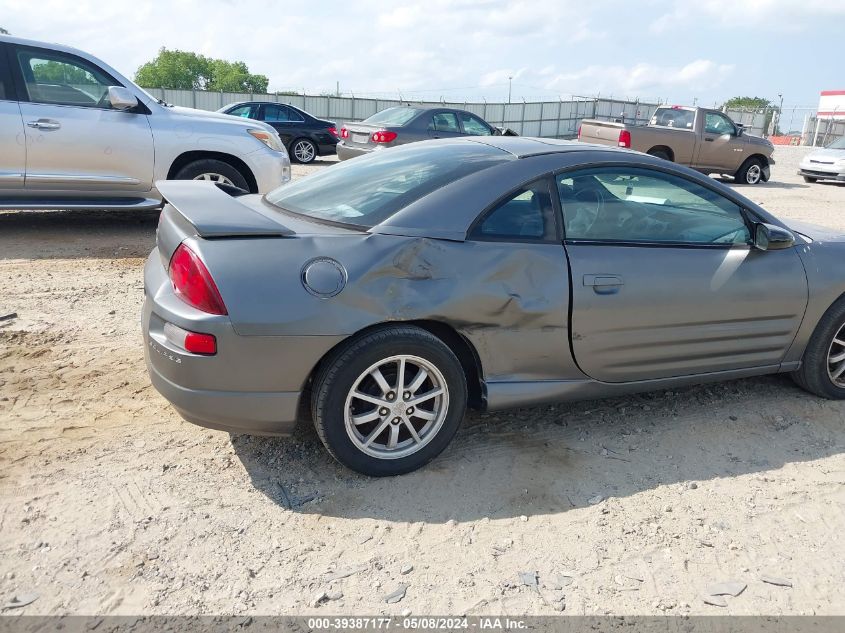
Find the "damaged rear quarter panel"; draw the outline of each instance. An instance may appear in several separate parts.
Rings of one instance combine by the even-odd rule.
[[[214,276],[237,333],[248,336],[348,336],[377,323],[431,320],[449,324],[473,344],[479,356],[485,380],[538,380],[583,377],[571,358],[568,336],[569,271],[563,247],[559,244],[455,241],[365,233],[340,235],[305,235],[292,239],[234,239],[198,242],[197,247]],[[344,291],[331,298],[317,298],[305,290],[301,280],[302,266],[313,257],[331,257],[341,263],[349,275]],[[319,359],[284,359],[313,366]]]

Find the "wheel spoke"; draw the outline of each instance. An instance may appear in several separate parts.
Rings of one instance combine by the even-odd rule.
[[[367,394],[361,392],[356,390],[352,395],[353,397],[378,406],[386,406],[389,404],[383,399]]]
[[[384,430],[390,423],[389,419],[386,419],[367,437],[363,445],[365,448],[370,446],[370,445]]]
[[[384,395],[391,391],[390,385],[384,377],[380,369],[381,368],[375,368],[370,374],[376,382],[381,390],[382,394]]]
[[[409,406],[416,406],[421,403],[441,395],[443,393],[443,389],[437,388],[413,399],[407,402]]]
[[[843,347],[845,347],[845,340],[840,339],[838,338],[834,338],[832,342]]]
[[[404,356],[400,358],[398,365],[396,392],[402,392],[404,389],[404,376],[406,364],[406,360]]]
[[[400,429],[399,424],[391,424],[390,429],[389,438],[387,446],[389,448],[394,448],[397,446]]]
[[[830,375],[833,380],[837,380],[845,371],[845,362],[843,362],[837,367],[835,371],[833,371]]]
[[[842,361],[845,360],[845,352],[843,352],[838,354],[830,356],[828,360],[829,364],[834,364]]]
[[[407,389],[413,396],[421,386],[428,376],[428,372],[424,369],[420,367],[419,371],[411,383],[408,385]]]
[[[353,416],[352,417],[353,424],[358,425],[369,423],[379,419],[382,417],[379,413],[379,408],[377,407],[371,411],[357,415]]]
[[[404,423],[416,443],[420,443],[421,440],[416,430],[410,420],[405,419]]]
[[[417,417],[428,421],[433,420],[436,416],[436,411],[429,411],[422,409],[415,409],[414,414],[413,412],[412,417]]]

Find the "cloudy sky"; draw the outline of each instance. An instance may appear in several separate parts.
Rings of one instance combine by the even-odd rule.
[[[296,89],[316,93],[334,90],[338,80],[342,93],[402,95],[407,99],[428,98],[501,100],[507,98],[509,76],[515,100],[596,94],[710,104],[738,94],[764,96],[775,101],[782,92],[785,105],[816,105],[820,89],[844,89],[845,3],[838,0],[413,0],[398,2],[367,0],[201,0],[0,0],[0,24],[14,35],[69,44],[93,53],[130,76],[162,46],[247,62],[251,71],[268,75],[271,90]]]

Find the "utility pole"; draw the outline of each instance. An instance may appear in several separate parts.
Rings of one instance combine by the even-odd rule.
[[[512,76],[507,77],[509,78],[508,101],[509,105],[511,102],[511,89],[512,83],[511,85],[512,80]]]
[[[339,79],[337,82],[336,80],[336,96],[339,97],[340,97],[339,83]]]
[[[775,125],[774,132],[775,134],[779,133],[783,133],[783,131],[779,129],[779,126],[782,114],[783,97],[783,93],[778,93],[779,101],[779,106],[777,114],[777,124]]]

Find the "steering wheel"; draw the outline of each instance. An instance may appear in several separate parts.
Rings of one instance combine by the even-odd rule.
[[[567,213],[570,217],[567,226],[568,232],[578,236],[587,236],[595,224],[604,207],[604,196],[596,189],[579,189],[573,196],[571,201],[567,207]]]

